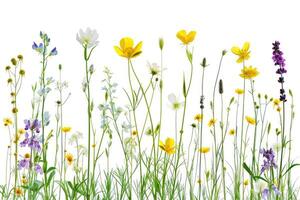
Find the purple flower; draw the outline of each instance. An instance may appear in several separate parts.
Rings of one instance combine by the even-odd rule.
[[[30,159],[26,158],[25,158],[21,160],[20,160],[18,165],[18,169],[20,170],[26,168],[24,169],[29,169],[30,165]]]
[[[41,150],[41,146],[39,137],[35,134],[37,134],[41,131],[39,130],[41,126],[40,122],[36,119],[32,121],[28,120],[24,120],[25,125],[25,129],[26,131],[30,130],[31,132],[31,137],[28,132],[26,132],[25,137],[25,138],[20,144],[21,147],[25,147],[27,146],[31,148],[33,150],[40,152]]]
[[[264,200],[268,200],[268,197],[270,193],[270,190],[267,188],[265,188],[262,192],[262,199]],[[280,193],[278,189],[275,185],[272,185],[272,188],[275,194],[276,195],[280,195]]]
[[[37,173],[42,175],[43,173],[43,171],[40,165],[38,164],[36,164],[35,167],[36,174]]]
[[[275,156],[274,152],[271,147],[269,150],[263,149],[260,150],[260,152],[263,156],[265,159],[263,161],[263,165],[261,167],[261,175],[265,170],[269,170],[272,167],[277,168],[277,166],[275,160]]]
[[[42,53],[43,49],[44,49],[43,46],[44,46],[43,43],[39,43],[39,45],[38,45],[34,42],[33,41],[32,49],[40,53]]]
[[[25,131],[30,130],[34,132],[38,133],[41,131],[39,130],[41,127],[41,123],[36,119],[32,121],[28,120],[24,120],[25,126],[25,130],[27,130]]]
[[[283,88],[284,79],[283,74],[287,73],[287,71],[285,67],[285,60],[283,57],[283,53],[280,49],[280,43],[279,41],[275,41],[272,45],[273,45],[273,54],[272,58],[274,62],[275,66],[278,66],[278,68],[276,71],[276,73],[280,75],[278,82],[281,83],[280,96],[280,100],[284,102],[286,101],[286,96],[285,91]]]
[[[262,193],[262,198],[263,200],[267,200],[269,195],[269,188],[268,190],[267,188],[263,190]]]
[[[53,56],[57,55],[58,52],[57,51],[56,47],[52,49],[49,55],[49,56]]]

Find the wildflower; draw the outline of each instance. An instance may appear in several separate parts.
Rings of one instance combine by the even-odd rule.
[[[194,116],[194,120],[198,122],[199,123],[202,121],[203,117],[203,115],[201,114],[197,114]]]
[[[283,76],[286,72],[287,74],[287,71],[285,67],[285,59],[283,57],[283,53],[280,49],[280,42],[276,41],[273,44],[273,54],[272,58],[274,62],[275,66],[277,66],[279,67],[276,72],[276,73],[280,75],[278,81],[282,86],[280,90],[280,101],[286,101],[286,96],[284,88],[283,90],[284,76]]]
[[[93,144],[91,145],[93,149],[94,148],[96,147],[96,144]]]
[[[235,133],[235,129],[230,129],[229,131],[229,135],[234,135]]]
[[[21,77],[22,76],[25,76],[25,70],[24,69],[20,69],[19,73]]]
[[[8,71],[12,68],[8,65],[8,66],[5,67],[5,70]]]
[[[197,182],[198,184],[202,184],[202,180],[200,179],[198,179]]]
[[[15,188],[15,193],[17,197],[21,197],[23,195],[23,191],[20,187],[16,187],[18,188]]]
[[[241,71],[240,77],[244,78],[245,79],[251,79],[256,77],[259,73],[257,70],[257,68],[254,68],[251,66],[247,67],[244,67]]]
[[[42,176],[43,172],[42,167],[38,164],[36,164],[34,170],[35,168],[35,170],[37,174],[41,174]]]
[[[277,168],[277,166],[275,160],[275,156],[274,152],[271,147],[268,151],[268,148],[267,150],[265,149],[261,149],[260,152],[263,156],[264,158],[263,165],[261,167],[261,175],[265,170],[269,170],[272,166],[272,168]]]
[[[213,118],[209,120],[208,125],[209,127],[213,126],[216,122],[216,120],[217,119]]]
[[[177,32],[176,36],[184,45],[188,45],[189,43],[193,42],[194,38],[195,40],[196,33],[195,31],[191,31],[188,33],[187,34],[186,30],[181,30]]]
[[[9,126],[13,124],[12,120],[9,118],[4,118],[3,120],[4,126]]]
[[[18,128],[18,134],[22,135],[23,134],[26,132],[24,128],[20,128],[19,130]]]
[[[13,59],[12,57],[11,62],[15,67],[17,64],[17,60],[14,58]]]
[[[244,185],[245,186],[249,185],[249,179],[246,179],[246,181],[245,179],[243,183]]]
[[[98,35],[97,31],[90,28],[87,28],[84,32],[81,28],[77,34],[76,38],[79,43],[85,48],[91,48],[97,46],[99,42],[98,39]]]
[[[12,110],[13,115],[14,114],[18,112],[18,108],[14,107]]]
[[[39,43],[39,45],[38,45],[34,42],[32,46],[32,49],[38,52],[38,53],[42,53],[44,49],[44,47],[43,43]]]
[[[182,107],[183,103],[179,101],[179,99],[174,95],[176,94],[171,93],[173,94],[169,94],[168,97],[168,99],[171,104],[172,109],[174,110],[178,110]]]
[[[131,134],[133,136],[134,136],[138,135],[138,131],[137,130],[133,130]]]
[[[69,144],[73,145],[75,143],[80,139],[83,138],[83,134],[81,132],[77,132],[73,134],[72,134],[70,138],[69,139]]]
[[[25,175],[23,175],[21,179],[21,181],[22,185],[26,185],[28,182],[28,181]]]
[[[66,133],[70,132],[72,128],[68,126],[65,126],[61,128],[62,132]]]
[[[245,118],[248,123],[252,125],[255,125],[256,123],[255,119],[249,116],[246,116]]]
[[[41,124],[37,119],[33,120],[24,120],[25,126],[25,128],[23,129],[27,130],[25,131],[30,130],[34,132],[38,133],[40,132]]]
[[[210,151],[210,147],[201,147],[200,149],[199,147],[199,152],[206,154],[207,153]]]
[[[243,45],[243,47],[241,48],[235,46],[231,48],[232,53],[238,56],[238,58],[236,62],[238,63],[242,63],[244,61],[249,59],[250,58],[250,54],[249,47],[250,49],[250,44],[249,42],[245,42]]]
[[[20,54],[16,57],[21,61],[23,61],[23,55]]]
[[[122,57],[129,58],[127,59],[133,58],[141,54],[142,52],[141,50],[142,46],[142,42],[139,42],[134,48],[134,42],[132,38],[128,37],[125,37],[120,40],[120,47],[116,46],[114,46],[114,48],[117,54]]]
[[[150,73],[152,76],[158,75],[160,72],[160,68],[156,63],[152,63],[152,64],[148,62],[147,65],[149,67]]]
[[[72,154],[71,153],[67,153],[65,156],[66,162],[67,160],[68,165],[72,165],[72,164],[74,160],[74,158]]]
[[[235,93],[239,95],[240,95],[244,93],[244,90],[239,88],[237,88],[236,90],[235,88]]]
[[[159,143],[159,147],[168,154],[170,155],[175,153],[175,142],[173,138],[169,138],[169,136],[165,141],[165,142],[164,144],[161,140]]]
[[[26,155],[23,157],[24,158],[20,160],[18,164],[18,168],[19,170],[24,169],[29,169],[30,165],[30,155],[29,153],[29,157],[28,159],[28,155],[24,154]]]
[[[268,200],[269,198],[268,197],[270,193],[270,192],[269,188],[265,188],[262,192],[262,199],[264,200]],[[280,195],[280,193],[278,189],[275,185],[272,185],[272,190],[274,191],[275,195]]]
[[[31,149],[39,152],[41,151],[41,147],[40,140],[36,134],[32,134],[31,138],[30,136],[29,138],[29,134],[27,131],[25,134],[25,138],[20,144],[21,147],[23,147],[27,146],[31,148]],[[39,132],[34,132],[37,133]],[[26,128],[25,129],[26,131]]]

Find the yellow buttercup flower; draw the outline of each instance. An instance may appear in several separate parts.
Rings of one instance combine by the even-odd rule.
[[[208,125],[209,127],[213,126],[216,122],[216,120],[217,119],[213,118],[209,120]]]
[[[232,53],[238,56],[238,58],[236,62],[238,63],[242,63],[244,61],[249,59],[250,58],[250,54],[249,47],[250,49],[250,44],[249,42],[245,42],[242,48],[237,47],[235,46],[231,48]]]
[[[165,141],[165,142],[164,144],[161,140],[159,143],[159,147],[168,154],[170,155],[175,153],[175,142],[173,138],[169,138],[169,136]]]
[[[194,120],[200,123],[202,121],[203,117],[203,115],[201,114],[197,114],[194,116]]]
[[[245,118],[248,123],[252,125],[255,125],[256,123],[255,119],[249,116],[246,116]]]
[[[235,129],[230,129],[229,131],[229,135],[234,135],[235,133]]]
[[[259,73],[257,70],[257,68],[254,68],[251,66],[247,67],[244,67],[241,71],[240,77],[244,78],[245,79],[251,79],[256,77]]]
[[[114,46],[114,48],[117,54],[122,57],[129,58],[127,59],[133,58],[141,54],[142,52],[141,50],[142,46],[142,42],[139,42],[134,48],[134,40],[129,37],[125,37],[120,40],[120,47],[116,46]]]
[[[68,126],[65,126],[61,128],[62,132],[66,133],[70,132],[72,128]]]
[[[9,126],[13,124],[12,120],[9,118],[4,118],[3,120],[4,126]]]
[[[74,158],[72,154],[71,153],[67,153],[65,156],[66,162],[67,160],[68,165],[72,165],[72,164],[74,160]]]
[[[239,88],[237,88],[236,90],[235,88],[235,93],[239,95],[240,95],[244,93],[244,90]]]
[[[18,198],[19,197],[23,195],[23,190],[19,187],[17,188],[15,188],[15,194]]]
[[[183,44],[187,45],[195,39],[196,33],[195,31],[191,31],[188,33],[187,34],[186,30],[181,30],[177,32],[176,37],[180,40],[181,40]]]
[[[200,149],[199,147],[199,152],[206,154],[207,153],[210,151],[210,147],[201,147]]]
[[[249,185],[249,180],[247,178],[246,181],[245,179],[243,183],[244,185],[245,186]]]

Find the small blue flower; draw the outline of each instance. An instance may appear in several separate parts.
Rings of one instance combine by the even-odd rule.
[[[43,45],[41,42],[38,46],[35,42],[33,42],[32,49],[38,51],[36,52],[42,53],[44,48],[43,49]]]
[[[58,52],[57,51],[56,47],[52,49],[49,55],[49,56],[53,56],[57,55]]]

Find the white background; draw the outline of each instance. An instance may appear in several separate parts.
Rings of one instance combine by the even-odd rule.
[[[223,1],[167,1],[156,0],[148,1],[134,0],[118,1],[112,0],[108,1],[64,1],[60,0],[44,1],[18,1],[12,0],[0,2],[0,21],[1,25],[0,42],[0,119],[11,115],[10,110],[8,87],[6,83],[7,75],[4,69],[12,57],[20,53],[24,55],[24,67],[26,74],[23,87],[19,97],[19,118],[24,119],[30,117],[31,86],[37,79],[41,68],[38,55],[31,49],[32,41],[38,41],[40,30],[47,32],[51,39],[51,45],[57,47],[59,54],[50,60],[47,70],[49,76],[58,77],[57,67],[60,62],[63,66],[63,78],[68,81],[72,95],[65,108],[64,115],[65,124],[72,126],[73,130],[85,133],[86,120],[84,95],[81,91],[81,84],[84,70],[82,52],[82,48],[76,40],[76,34],[80,28],[92,27],[99,32],[99,44],[92,58],[96,71],[93,81],[93,98],[97,106],[103,98],[103,93],[101,89],[102,71],[104,66],[109,66],[115,74],[115,78],[121,87],[128,88],[126,60],[117,56],[113,49],[113,45],[118,45],[120,39],[125,36],[131,36],[136,42],[143,41],[143,54],[134,60],[135,67],[140,75],[146,80],[149,76],[146,65],[147,61],[159,63],[158,37],[163,37],[165,41],[164,58],[165,95],[164,101],[165,113],[163,132],[164,136],[173,136],[173,120],[168,117],[174,114],[167,105],[167,95],[172,92],[179,95],[181,91],[182,72],[188,73],[189,67],[184,54],[184,50],[176,36],[176,32],[181,29],[194,30],[198,32],[193,44],[195,49],[195,72],[191,94],[189,98],[187,127],[191,122],[193,115],[199,111],[200,60],[205,56],[210,65],[207,69],[206,84],[206,104],[212,93],[212,88],[221,52],[224,49],[230,50],[233,45],[241,46],[245,41],[251,42],[251,58],[248,63],[258,68],[260,74],[256,80],[256,87],[259,92],[266,93],[270,96],[278,97],[279,86],[271,58],[272,54],[272,42],[277,39],[282,43],[281,47],[285,54],[288,72],[285,87],[294,90],[296,109],[296,120],[294,128],[294,152],[293,159],[299,157],[298,145],[300,137],[297,130],[299,128],[297,115],[299,111],[298,106],[299,98],[299,56],[300,36],[299,21],[300,17],[299,8],[296,1],[236,1],[229,0]],[[229,52],[225,58],[222,71],[225,87],[226,102],[228,102],[236,87],[242,87],[242,79],[238,76],[241,66],[235,62],[236,57]],[[4,164],[8,140],[8,134],[1,122],[0,143],[1,177],[4,173]],[[57,97],[57,92],[53,91],[47,102],[47,108],[52,114],[52,126],[54,129],[54,103]],[[127,103],[124,94],[120,92],[120,101],[123,106]],[[205,122],[212,115],[206,109]],[[100,119],[95,111],[95,124]],[[0,184],[4,181],[0,177]]]

